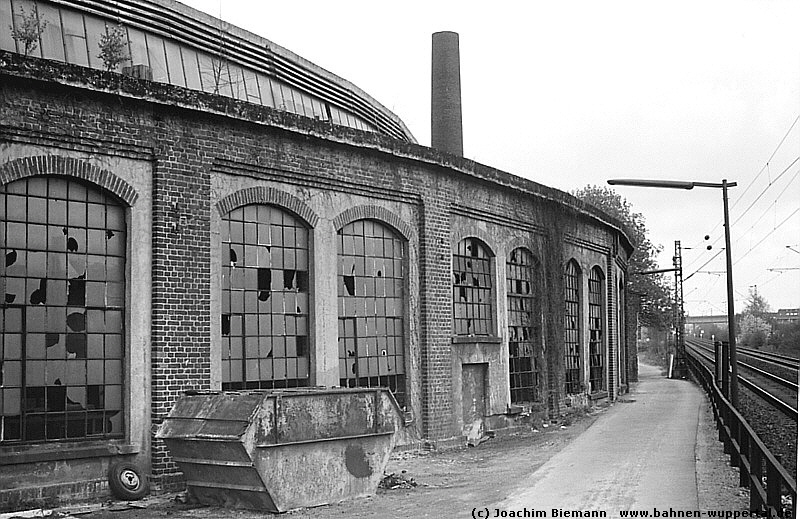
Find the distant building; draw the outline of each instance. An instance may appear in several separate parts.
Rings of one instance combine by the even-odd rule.
[[[693,316],[687,316],[685,320],[685,331],[689,334],[699,336],[701,331],[710,329],[714,327],[727,329],[728,323],[727,314],[721,315]],[[765,316],[771,323],[775,327],[800,321],[800,309],[780,309],[776,312],[767,313]],[[707,333],[703,335],[707,336]]]
[[[728,319],[726,314],[722,315],[692,316],[687,316],[685,319],[685,333],[694,336],[702,336],[705,338],[710,338],[709,330],[716,328],[723,328],[727,330],[728,324]]]
[[[779,309],[778,311],[771,315],[774,320],[775,325],[782,325],[789,324],[800,321],[800,309],[796,308],[792,309]]]

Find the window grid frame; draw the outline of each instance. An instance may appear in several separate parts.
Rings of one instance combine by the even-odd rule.
[[[488,247],[477,238],[470,237],[462,240],[458,243],[456,253],[452,255],[453,267],[453,334],[458,337],[484,336],[490,336],[494,334],[494,316],[492,269],[492,256]]]
[[[589,326],[589,379],[590,389],[592,393],[605,390],[605,379],[604,375],[605,365],[604,329],[602,320],[603,302],[602,284],[603,280],[602,272],[596,267],[590,271],[588,282]]]
[[[405,338],[405,266],[407,246],[402,236],[384,222],[369,218],[350,222],[337,232],[337,285],[339,382],[342,387],[388,387],[402,409],[407,405]]]
[[[564,273],[565,295],[565,391],[567,395],[578,394],[582,392],[582,362],[580,333],[581,327],[580,269],[573,259],[568,263]]]
[[[299,217],[283,207],[271,204],[255,203],[235,208],[221,219],[220,249],[221,261],[221,362],[223,390],[272,389],[307,387],[311,379],[310,340],[310,229]]]
[[[6,259],[0,268],[0,357],[8,370],[3,369],[0,396],[1,444],[9,445],[118,439],[125,437],[126,302],[127,218],[125,204],[103,188],[82,180],[58,175],[37,175],[13,181],[0,187],[0,246]]]
[[[528,249],[520,247],[512,251],[506,264],[507,299],[508,303],[509,361],[509,382],[512,404],[535,402],[541,402],[541,381],[540,358],[542,351],[541,318],[541,305],[538,287],[540,279],[540,264],[536,258]]]

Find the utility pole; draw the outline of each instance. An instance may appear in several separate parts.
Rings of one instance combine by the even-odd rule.
[[[727,299],[729,350],[728,364],[731,378],[729,390],[730,391],[729,398],[733,407],[739,409],[738,380],[738,359],[736,343],[735,316],[733,292],[732,261],[730,230],[728,192],[728,188],[732,186],[736,186],[736,183],[729,183],[724,178],[721,183],[723,198],[724,226],[725,231],[727,286]]]
[[[675,241],[675,247],[676,253],[673,259],[673,268],[659,269],[638,272],[638,274],[645,275],[658,274],[670,272],[675,272],[675,288],[673,306],[673,316],[675,344],[675,355],[672,373],[672,378],[685,378],[686,376],[684,325],[683,294],[682,261],[680,255],[680,241]]]
[[[686,376],[685,353],[685,319],[684,308],[683,285],[682,267],[681,242],[678,240],[675,241],[675,253],[673,260],[675,275],[675,310],[674,308],[675,322],[676,376],[682,378]]]

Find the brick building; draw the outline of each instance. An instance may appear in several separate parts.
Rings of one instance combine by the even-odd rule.
[[[629,347],[624,316],[625,268],[632,247],[617,221],[563,192],[417,143],[402,121],[357,87],[272,43],[170,0],[78,2],[0,0],[0,17],[18,24],[31,11],[48,22],[31,57],[6,31],[0,35],[0,242],[5,261],[0,263],[0,360],[0,509],[86,497],[106,492],[106,468],[117,459],[133,460],[145,469],[156,489],[176,488],[182,480],[166,449],[152,436],[180,392],[193,389],[263,389],[309,386],[386,386],[414,420],[399,442],[457,443],[475,422],[487,429],[510,428],[528,417],[550,417],[597,399],[614,399],[635,372],[635,346]],[[132,56],[115,71],[107,71],[97,57],[100,35],[117,23],[124,28]]]

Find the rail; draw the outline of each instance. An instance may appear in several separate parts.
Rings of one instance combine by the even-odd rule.
[[[730,455],[731,465],[739,468],[739,485],[750,489],[750,511],[763,513],[768,517],[787,517],[787,509],[782,498],[787,495],[791,502],[791,517],[796,517],[797,487],[796,481],[773,455],[747,422],[725,397],[715,382],[714,374],[693,355],[687,355],[687,363],[710,397],[719,433],[719,438],[723,443],[725,453]]]
[[[798,412],[797,408],[793,407],[774,394],[760,386],[751,380],[741,375],[738,375],[738,380],[740,384],[747,388],[768,404],[794,421],[798,421]],[[793,383],[782,378],[754,367],[746,363],[739,361],[738,364],[751,370],[757,373],[761,376],[771,381],[779,384],[788,390],[798,392],[798,385]],[[687,351],[692,351],[705,359],[711,363],[716,364],[715,360],[702,352],[701,350],[709,351],[705,346],[686,341]]]
[[[738,348],[739,352],[743,355],[747,356],[785,368],[797,370],[800,366],[800,361],[796,358],[778,354],[765,352],[749,348]]]

